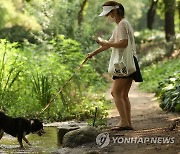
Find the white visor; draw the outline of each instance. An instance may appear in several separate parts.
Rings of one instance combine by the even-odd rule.
[[[98,16],[105,16],[106,15],[111,11],[120,7],[117,5],[115,6],[103,6],[103,12],[100,12],[102,13]]]

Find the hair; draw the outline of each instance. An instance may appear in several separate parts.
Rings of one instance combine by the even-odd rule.
[[[117,10],[118,15],[124,18],[125,12],[124,8],[122,4],[115,1],[108,1],[104,3],[103,6],[119,6],[119,8]],[[112,11],[113,11],[113,10],[112,9]]]

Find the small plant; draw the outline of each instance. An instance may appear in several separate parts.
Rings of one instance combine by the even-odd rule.
[[[6,108],[5,105],[6,102],[10,101],[11,98],[5,98],[6,96],[9,97],[9,93],[11,95],[13,92],[12,87],[15,82],[16,81],[17,81],[19,76],[21,72],[21,69],[17,67],[17,63],[18,55],[12,56],[13,57],[11,61],[11,59],[8,53],[9,53],[9,50],[13,50],[15,44],[7,44],[9,43],[5,40],[0,40],[1,45],[0,46],[0,50],[4,51],[0,62],[0,101],[0,108]],[[12,51],[11,51],[12,53],[14,52]],[[5,103],[2,103],[3,102]]]
[[[51,88],[51,84],[49,80],[48,76],[43,75],[39,75],[37,72],[36,78],[34,75],[33,78],[31,81],[33,86],[31,87],[33,87],[33,91],[35,94],[38,100],[42,106],[44,106],[48,104],[52,98],[53,97],[52,95]]]
[[[171,76],[168,78],[159,83],[158,89],[156,93],[156,94],[160,99],[161,100],[160,107],[164,110],[175,112],[180,112],[180,107],[179,109],[180,101],[180,72],[175,72],[173,76]]]

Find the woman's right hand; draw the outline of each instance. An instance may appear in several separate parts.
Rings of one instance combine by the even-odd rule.
[[[90,54],[89,52],[87,58],[92,58],[94,56],[94,52],[91,52]]]

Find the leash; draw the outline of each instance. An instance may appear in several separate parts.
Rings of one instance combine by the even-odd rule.
[[[65,83],[57,93],[49,102],[41,111],[38,115],[38,116],[42,114],[51,104],[56,98],[61,92],[62,94],[63,89],[67,86],[72,79],[77,73],[77,72],[81,71],[80,70],[86,62],[88,59],[88,57],[85,58],[85,59],[78,68],[72,76],[67,80],[66,81]]]

